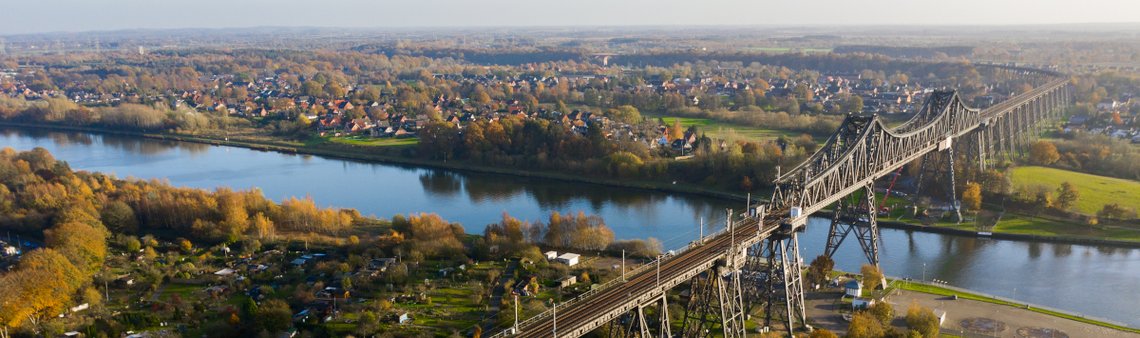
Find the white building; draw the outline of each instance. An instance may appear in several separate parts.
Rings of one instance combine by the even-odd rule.
[[[856,279],[852,279],[845,284],[845,295],[853,297],[861,297],[862,291],[862,283]]]
[[[580,255],[572,253],[564,253],[556,258],[556,260],[565,264],[569,266],[573,266],[578,264]]]
[[[544,253],[545,257],[549,260],[555,260],[558,256],[557,252],[555,251],[548,251]]]

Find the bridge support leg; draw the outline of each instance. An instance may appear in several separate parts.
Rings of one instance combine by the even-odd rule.
[[[682,337],[703,337],[711,335],[718,325],[722,331],[720,336],[728,338],[745,337],[744,309],[739,270],[723,267],[715,268],[695,277],[691,283],[690,296],[683,319],[682,330]],[[714,321],[715,317],[719,317],[719,321]]]
[[[799,254],[797,232],[792,232],[791,234],[777,238],[773,237],[768,239],[768,261],[766,293],[767,302],[765,313],[765,328],[772,328],[773,319],[784,322],[788,335],[793,337],[797,326],[806,325],[806,319],[802,281],[802,261]]]
[[[850,233],[854,232],[869,263],[878,267],[878,243],[877,212],[875,208],[875,197],[873,189],[873,183],[868,183],[863,190],[863,201],[853,206],[845,206],[841,199],[834,211],[832,220],[824,253],[829,257],[833,257],[841,245]]]

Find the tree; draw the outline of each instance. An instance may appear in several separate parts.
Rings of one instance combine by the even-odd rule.
[[[885,301],[879,301],[874,303],[874,304],[867,308],[867,312],[871,313],[883,326],[888,326],[894,317],[894,310],[892,306]]]
[[[858,311],[853,316],[848,327],[848,333],[846,337],[851,338],[877,338],[885,336],[885,332],[879,320],[867,311]]]
[[[184,253],[188,254],[192,253],[193,249],[193,244],[188,239],[182,238],[178,238],[177,241],[179,247]]]
[[[820,328],[821,329],[816,329],[811,332],[808,336],[808,338],[839,338],[836,334],[828,330]]]
[[[1069,182],[1065,180],[1058,189],[1058,192],[1055,203],[1056,208],[1062,210],[1068,210],[1075,205],[1080,196],[1079,192],[1077,187]]]
[[[684,130],[679,119],[674,119],[673,124],[669,129],[668,127],[669,139],[671,141],[684,138]]]
[[[929,308],[922,307],[916,303],[912,303],[908,308],[907,313],[905,318],[907,325],[911,330],[919,332],[922,336],[927,338],[938,337],[939,333],[939,320]]]
[[[101,215],[101,220],[107,228],[117,233],[134,233],[137,229],[138,223],[134,211],[125,203],[117,200],[108,203],[104,206]]]
[[[807,275],[808,282],[814,284],[822,284],[826,282],[828,278],[828,274],[833,270],[835,262],[828,256],[826,255],[819,255],[810,263]]]
[[[1038,141],[1031,146],[1030,153],[1030,162],[1041,165],[1049,165],[1054,163],[1060,159],[1060,155],[1056,147],[1052,142],[1046,141]]]
[[[264,302],[259,308],[257,320],[261,327],[270,332],[281,332],[289,328],[291,324],[291,319],[292,313],[290,308],[287,303],[279,299],[271,299]]]
[[[875,290],[882,285],[882,281],[884,277],[882,273],[878,267],[874,265],[868,264],[864,264],[861,268],[861,272],[864,286],[869,290]]]
[[[982,202],[981,185],[975,182],[968,182],[962,193],[962,202],[968,210],[976,212],[980,210]]]
[[[641,122],[642,118],[638,109],[630,105],[624,105],[607,110],[606,115],[612,119],[629,124],[636,124]]]

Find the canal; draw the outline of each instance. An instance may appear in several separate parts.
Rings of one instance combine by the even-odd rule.
[[[482,233],[484,225],[498,221],[504,212],[524,220],[540,221],[552,212],[596,214],[603,217],[619,239],[658,238],[668,248],[680,247],[699,236],[699,223],[722,219],[726,208],[742,208],[744,203],[694,195],[676,194],[549,180],[429,169],[388,164],[380,164],[189,143],[83,133],[37,131],[0,128],[0,146],[24,150],[42,146],[75,169],[110,173],[122,178],[167,179],[172,185],[209,189],[225,186],[237,189],[260,188],[269,199],[310,196],[320,205],[359,209],[364,214],[387,218],[395,214],[434,212],[448,220],[462,223],[469,233]],[[888,229],[882,229],[881,264],[887,275],[944,280],[952,285],[1089,315],[1140,327],[1140,250],[1114,247],[998,240]],[[828,220],[814,218],[800,239],[805,262],[820,254],[826,241]],[[864,259],[855,242],[848,242],[836,257],[837,268],[857,272]]]

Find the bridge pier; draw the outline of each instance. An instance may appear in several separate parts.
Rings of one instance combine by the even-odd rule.
[[[841,245],[850,234],[854,232],[862,250],[867,259],[868,263],[877,266],[879,262],[878,249],[877,211],[875,207],[875,197],[873,189],[873,182],[869,182],[862,191],[862,201],[848,207],[842,198],[836,203],[828,235],[824,253],[829,258],[833,257]]]

